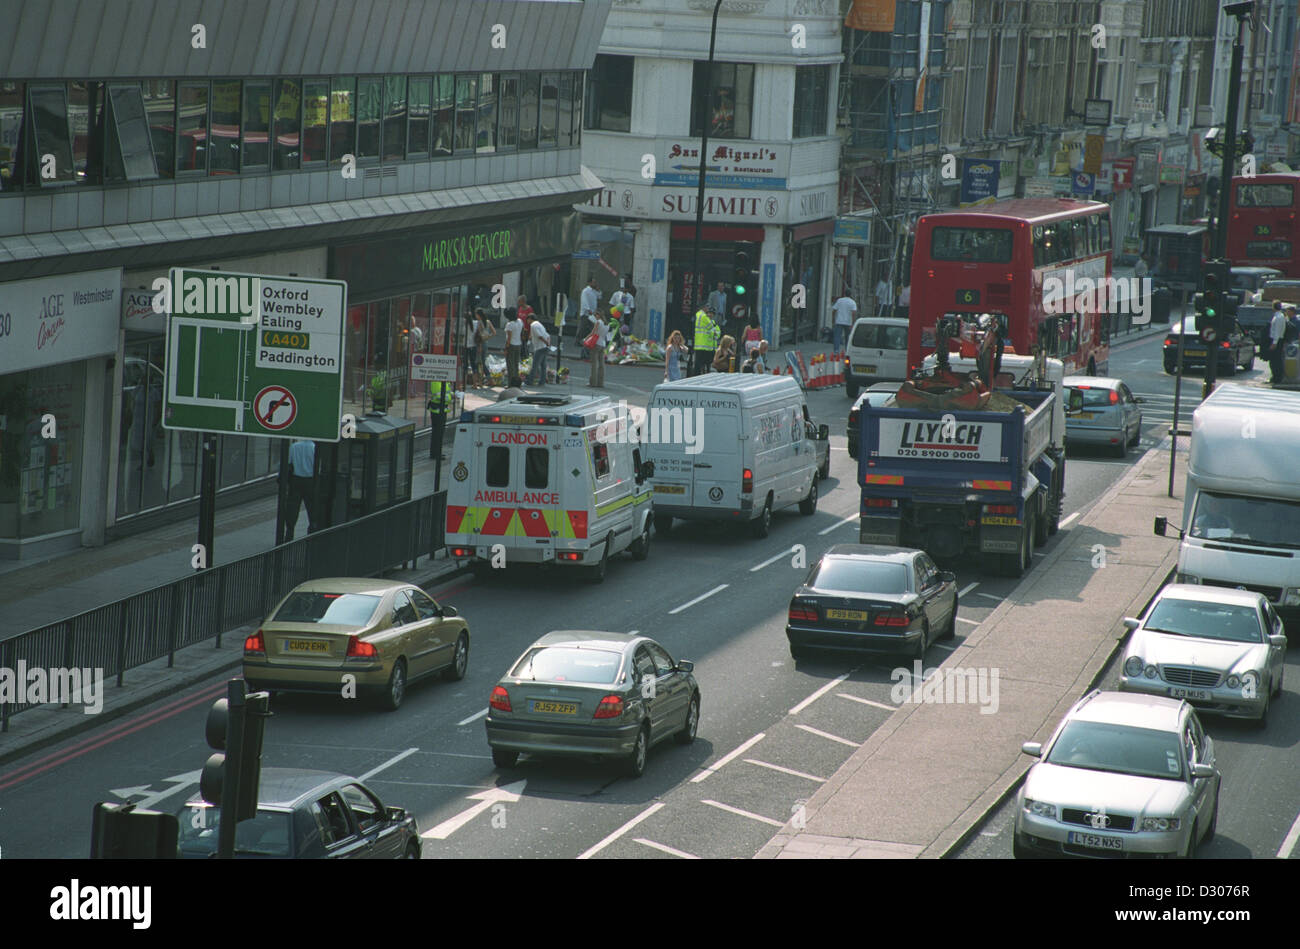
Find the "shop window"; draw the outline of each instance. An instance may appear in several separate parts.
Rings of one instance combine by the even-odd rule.
[[[705,79],[708,66],[707,62],[695,62],[692,92],[692,109],[691,136],[702,136],[706,116],[708,117],[710,137],[729,139],[750,139],[753,96],[754,68],[753,64],[713,63],[712,81],[707,98],[699,93],[705,86]]]
[[[28,86],[28,130],[34,139],[36,164],[28,169],[28,182],[42,186],[72,183],[76,181],[68,112],[68,91],[65,85],[32,84]],[[54,162],[51,178],[45,172],[47,156],[53,156]]]
[[[1103,214],[1099,216],[1100,228],[1100,250],[1104,252],[1109,252],[1112,248],[1111,223],[1109,214]]]
[[[518,74],[506,74],[501,77],[500,92],[500,114],[497,150],[514,150],[519,144],[519,92],[520,80]]]
[[[211,175],[236,175],[240,169],[240,104],[241,82],[234,80],[214,82],[212,88],[212,100],[211,153],[209,159],[209,170]]]
[[[303,165],[323,163],[327,158],[327,128],[329,96],[329,83],[325,80],[312,80],[304,82],[303,90],[302,159]]]
[[[490,153],[496,151],[497,87],[498,75],[485,73],[480,75],[479,88],[476,151],[480,153]]]
[[[540,74],[536,72],[522,74],[521,82],[520,103],[520,134],[519,145],[520,149],[535,149],[538,145],[538,129],[540,98]]]
[[[827,135],[831,66],[808,66],[796,68],[796,76],[793,115],[794,139]]]
[[[539,143],[541,147],[553,147],[557,145],[558,105],[559,88],[558,83],[559,75],[555,73],[543,73],[541,79],[540,118],[539,127]]]
[[[109,84],[107,93],[105,148],[105,179],[111,181],[132,181],[156,179],[159,175],[144,102],[139,84]]]
[[[270,121],[270,83],[263,81],[243,83],[242,167],[247,170],[268,168],[270,159],[269,143]]]
[[[525,487],[529,489],[546,489],[549,484],[549,459],[551,452],[546,448],[527,448],[525,456]]]
[[[380,152],[380,126],[383,104],[383,84],[380,78],[364,78],[358,82],[358,141],[356,154],[358,161],[378,159]]]
[[[248,480],[246,471],[248,440],[247,436],[221,435],[219,439],[218,452],[218,488],[224,489],[241,485]]]
[[[177,133],[177,173],[192,172],[206,174],[208,153],[208,120],[209,86],[208,82],[182,82],[179,87]]]
[[[591,69],[587,73],[587,97],[585,105],[585,127],[589,129],[618,132],[630,132],[634,67],[634,57],[629,56],[598,54]]]
[[[356,81],[354,77],[335,77],[331,83],[330,106],[330,164],[341,164],[344,155],[356,153]]]
[[[477,76],[456,76],[456,111],[455,152],[460,153],[472,153],[476,148],[477,102]]]
[[[384,161],[400,161],[404,159],[407,133],[406,125],[407,119],[406,76],[388,76],[384,82],[384,110],[382,156]]]
[[[86,363],[73,362],[37,370],[0,376],[0,416],[5,422],[0,431],[0,538],[29,538],[75,528],[80,524],[80,512]],[[42,418],[48,413],[56,419],[56,438],[42,437]]]
[[[299,168],[301,159],[301,141],[302,83],[296,79],[276,79],[275,85],[274,133],[272,154],[274,170],[295,170]]]
[[[409,116],[407,150],[408,157],[414,158],[427,156],[429,152],[429,143],[431,100],[431,76],[411,77],[408,81],[409,107]]]
[[[447,156],[452,154],[454,139],[455,111],[455,77],[450,75],[437,75],[433,81],[433,109],[432,152],[433,156]]]
[[[509,449],[504,446],[489,446],[486,455],[486,484],[490,487],[504,487],[509,485]]]

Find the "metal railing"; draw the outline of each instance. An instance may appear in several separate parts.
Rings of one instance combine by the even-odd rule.
[[[172,668],[177,651],[211,639],[218,649],[224,632],[262,619],[291,588],[310,579],[333,576],[372,576],[435,553],[444,546],[446,491],[441,491],[296,540],[259,554],[209,569],[0,641],[0,669],[44,669],[97,669],[123,686],[125,671],[165,657]],[[46,703],[0,702],[0,732],[7,731],[11,716]],[[18,680],[19,693],[25,692],[25,681]]]

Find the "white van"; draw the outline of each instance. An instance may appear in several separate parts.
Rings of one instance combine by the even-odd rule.
[[[655,386],[648,403],[646,455],[654,465],[649,482],[654,490],[656,532],[668,533],[673,519],[730,521],[749,525],[756,537],[767,537],[773,511],[798,503],[802,514],[814,514],[818,498],[818,441],[828,439],[828,426],[811,429],[803,393],[793,376],[709,373],[689,379]],[[680,419],[687,438],[668,437],[672,426],[666,421]]]
[[[556,396],[522,396],[462,414],[456,428],[447,501],[445,543],[452,557],[471,563],[476,572],[485,573],[497,564],[551,564],[567,569],[582,568],[593,582],[603,581],[610,556],[626,550],[638,561],[648,556],[654,497],[646,482],[641,447],[626,435],[632,422],[624,406],[613,403],[607,396]]]
[[[907,376],[908,320],[903,318],[877,317],[863,317],[854,322],[846,347],[844,377],[848,397],[856,399],[860,388],[882,381],[904,381]]]

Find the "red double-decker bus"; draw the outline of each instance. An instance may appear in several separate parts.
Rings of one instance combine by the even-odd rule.
[[[1035,353],[1040,342],[1048,356],[1063,360],[1068,371],[1097,375],[1107,371],[1109,350],[1105,309],[1116,297],[1111,279],[1112,252],[1110,208],[1097,202],[1052,198],[1007,199],[982,207],[924,215],[917,223],[912,257],[908,360],[910,369],[919,368],[925,355],[934,351],[934,329],[939,318],[950,314],[969,320],[986,313],[1005,318],[1007,350],[1026,355]]]
[[[1233,177],[1229,200],[1229,217],[1227,233],[1226,255],[1234,266],[1259,266],[1276,268],[1289,278],[1300,278],[1300,235],[1297,231],[1297,213],[1300,209],[1300,172],[1260,174],[1252,177]]]

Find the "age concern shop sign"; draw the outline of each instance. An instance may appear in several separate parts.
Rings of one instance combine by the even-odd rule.
[[[121,291],[121,270],[117,268],[0,284],[0,375],[31,369],[116,353]]]

